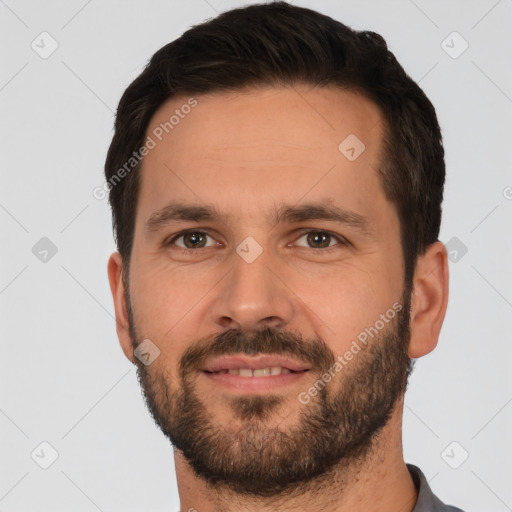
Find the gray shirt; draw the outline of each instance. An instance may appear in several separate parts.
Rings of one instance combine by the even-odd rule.
[[[419,468],[411,464],[407,464],[408,469],[415,484],[418,491],[418,498],[415,506],[412,512],[464,512],[460,509],[452,506],[446,505],[439,500],[433,493],[424,475]]]

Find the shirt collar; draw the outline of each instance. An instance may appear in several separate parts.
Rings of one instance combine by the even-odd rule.
[[[419,468],[411,464],[407,464],[407,467],[415,485],[418,491],[418,496],[415,507],[413,508],[412,512],[463,512],[460,509],[446,505],[437,498],[432,491],[427,481],[425,476]]]

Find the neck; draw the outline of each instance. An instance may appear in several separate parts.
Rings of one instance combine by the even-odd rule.
[[[320,477],[300,486],[280,497],[272,498],[255,498],[236,494],[223,488],[213,487],[195,475],[188,462],[179,451],[175,450],[175,462],[181,512],[195,511],[202,512],[285,512],[298,510],[339,512],[343,511],[360,512],[364,511],[395,512],[411,512],[417,500],[417,491],[403,459],[401,423],[402,425],[403,399],[397,403],[391,419],[375,439],[372,448],[365,459],[349,465],[341,463]]]

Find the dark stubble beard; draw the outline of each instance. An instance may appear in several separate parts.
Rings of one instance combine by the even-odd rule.
[[[300,403],[297,396],[273,394],[229,397],[230,412],[222,425],[214,421],[196,388],[198,372],[207,357],[233,354],[271,354],[295,357],[308,363],[311,379],[304,378],[306,390],[335,364],[336,356],[320,338],[304,340],[299,333],[271,329],[249,332],[230,330],[213,337],[197,341],[184,352],[179,363],[179,382],[169,382],[167,372],[154,363],[147,367],[137,361],[138,376],[149,411],[162,431],[182,454],[196,474],[214,488],[254,498],[294,496],[316,481],[322,487],[322,480],[336,467],[348,469],[361,465],[370,454],[379,433],[389,420],[396,402],[403,397],[413,364],[407,353],[409,342],[410,291],[406,290],[402,298],[402,310],[365,346],[360,343],[361,349],[330,381],[319,387],[318,395],[311,396],[308,404]],[[288,429],[265,425],[265,420],[289,401],[299,412],[298,421]],[[132,343],[136,346],[143,339],[138,335],[129,301],[127,297]],[[235,419],[241,427],[233,428]]]

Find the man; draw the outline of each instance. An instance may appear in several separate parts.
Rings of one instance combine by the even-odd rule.
[[[109,260],[108,272],[115,305],[118,337],[125,354],[137,367],[140,382],[154,420],[173,444],[181,510],[214,511],[457,511],[434,496],[420,469],[404,462],[401,435],[403,400],[413,360],[435,349],[447,306],[448,272],[446,248],[438,241],[445,170],[442,140],[434,108],[419,87],[405,73],[377,33],[355,31],[314,11],[277,2],[233,10],[192,29],[157,52],[121,98],[105,168],[118,250]]]

